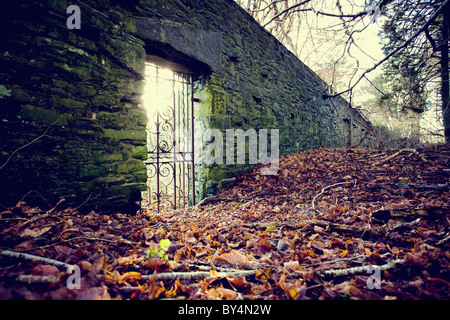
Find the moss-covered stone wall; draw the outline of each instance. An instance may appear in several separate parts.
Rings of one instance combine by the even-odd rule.
[[[280,129],[280,154],[299,151],[323,145],[330,147],[349,146],[349,123],[353,125],[353,142],[358,142],[370,125],[341,98],[323,99],[328,87],[324,82],[231,0],[90,0],[76,1],[56,0],[34,1],[17,0],[3,5],[0,17],[0,165],[8,162],[0,171],[0,204],[6,206],[14,204],[27,194],[26,200],[49,208],[64,197],[66,206],[77,206],[89,198],[83,206],[86,210],[134,212],[147,178],[143,161],[146,157],[146,116],[141,100],[146,55],[155,55],[185,66],[195,72],[195,117],[203,129],[216,128],[224,131],[229,128]],[[197,167],[198,199],[213,192],[238,173],[247,170],[251,165],[202,164]],[[81,29],[68,29],[66,21],[70,14],[66,12],[68,5],[78,5],[81,12]],[[31,145],[21,148],[38,137]]]
[[[325,94],[329,93],[329,87],[312,71],[232,0],[215,1],[211,0],[187,0],[155,1],[140,1],[132,11],[136,27],[135,36],[141,38],[146,44],[146,50],[186,64],[192,64],[192,60],[199,62],[198,67],[200,76],[195,84],[195,96],[201,101],[195,105],[195,116],[202,130],[213,128],[221,129],[225,138],[225,129],[279,129],[280,154],[293,153],[320,146],[331,147],[348,147],[350,143],[357,144],[364,136],[370,125],[357,110],[350,107],[347,101],[339,97],[324,99]],[[229,165],[224,159],[223,164],[203,165],[197,169],[197,183],[200,194],[198,198],[212,193],[231,178],[251,167],[248,163],[241,165]]]
[[[15,153],[0,172],[0,203],[5,206],[15,204],[30,191],[25,201],[39,204],[44,210],[54,205],[63,197],[65,206],[77,206],[89,199],[82,208],[86,210],[135,212],[141,190],[145,190],[146,170],[142,160],[146,158],[146,114],[139,105],[143,82],[144,63],[146,55],[143,42],[128,32],[127,17],[119,7],[114,7],[107,1],[85,1],[78,3],[59,1],[12,1],[2,9],[0,21],[0,83],[10,94],[0,96],[0,163],[4,163],[13,152],[47,131],[46,135]],[[65,24],[69,15],[65,12],[70,4],[78,4],[81,11],[81,29],[69,30]]]

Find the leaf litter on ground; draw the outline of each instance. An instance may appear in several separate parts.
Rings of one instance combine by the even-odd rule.
[[[118,213],[110,215],[93,212],[83,215],[72,209],[46,211],[30,207],[24,201],[0,213],[0,299],[321,299],[448,299],[450,291],[449,206],[450,148],[443,146],[409,152],[321,148],[280,157],[278,175],[260,176],[260,167],[238,177],[235,184],[194,207],[181,210],[166,209],[157,214],[150,204],[134,216]],[[7,256],[10,251],[42,257],[42,261],[34,261],[23,256]],[[66,265],[76,265],[79,271],[79,281],[67,270]]]

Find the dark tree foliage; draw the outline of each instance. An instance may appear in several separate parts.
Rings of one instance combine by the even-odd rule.
[[[449,1],[441,0],[404,0],[400,1],[389,1],[382,9],[383,16],[387,18],[383,25],[381,35],[384,39],[383,49],[386,55],[398,51],[384,64],[384,70],[391,84],[391,93],[403,96],[400,108],[402,110],[411,110],[421,114],[426,108],[426,102],[429,92],[429,84],[436,82],[440,89],[446,141],[450,142],[450,111],[448,106],[449,102],[448,61],[448,39]]]

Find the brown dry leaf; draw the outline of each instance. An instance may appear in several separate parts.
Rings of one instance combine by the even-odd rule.
[[[120,257],[117,259],[117,263],[120,265],[129,265],[134,264],[132,263],[138,264],[144,261],[146,259],[142,256],[136,255],[131,255],[133,256],[125,257]]]
[[[171,269],[171,267],[168,261],[164,259],[157,258],[153,258],[145,261],[141,263],[141,265],[155,271],[159,272],[163,272],[167,271]]]
[[[89,270],[88,271],[93,269],[93,265],[89,262],[84,260],[78,263],[81,268],[81,269],[85,270]]]
[[[63,239],[67,239],[71,237],[73,235],[77,235],[81,233],[80,228],[68,228],[61,232],[60,237]]]
[[[49,276],[56,275],[60,272],[58,268],[56,266],[48,265],[36,265],[32,270],[32,274],[37,275]]]
[[[197,252],[196,251],[196,250],[192,248],[188,245],[186,244],[183,248],[179,249],[175,252],[174,259],[175,262],[181,262],[182,259],[191,259],[195,257]]]
[[[216,288],[212,288],[208,290],[207,294],[206,294],[208,299],[213,300],[236,300],[238,297],[238,293],[230,289],[222,288],[223,287],[218,287]]]
[[[179,279],[176,279],[175,282],[174,286],[168,291],[165,292],[165,296],[169,298],[169,297],[173,297],[177,295],[181,292],[185,293],[186,292],[188,291],[188,287],[182,284],[181,283]]]
[[[252,293],[257,295],[262,293],[271,289],[271,288],[270,284],[266,281],[262,283],[264,284],[260,284],[252,286],[251,291]]]
[[[361,291],[352,283],[349,281],[335,285],[333,288],[334,290],[342,296],[349,295],[352,297],[358,297],[362,295]]]
[[[209,300],[220,300],[220,296],[216,289],[214,288],[212,288],[207,291],[206,295]]]
[[[302,279],[297,279],[295,282],[291,283],[287,283],[286,280],[286,275],[283,275],[278,283],[278,284],[286,293],[290,299],[297,300],[301,297],[305,295],[306,291],[307,288],[306,283],[304,283]]]
[[[284,268],[289,271],[290,270],[298,272],[302,270],[301,265],[300,267],[299,261],[289,261],[284,263]]]
[[[250,287],[249,284],[244,276],[238,277],[233,277],[227,276],[227,279],[230,284],[235,288],[241,291],[244,290],[248,289]]]
[[[30,229],[25,229],[25,230],[21,232],[20,237],[24,238],[25,237],[29,237],[34,238],[42,236],[44,234],[49,231],[52,227],[50,225],[49,227],[45,227],[41,229],[37,228],[32,230]]]
[[[121,284],[127,282],[135,282],[138,280],[142,279],[142,277],[141,273],[137,272],[127,272],[121,276],[119,281],[117,281]]]
[[[347,249],[343,251],[339,256],[340,258],[344,258],[348,253],[349,252]]]
[[[220,298],[223,300],[236,300],[238,297],[238,293],[230,289],[220,287],[216,288],[216,289],[219,294]]]
[[[213,262],[221,262],[228,263],[234,265],[245,265],[249,263],[249,259],[239,250],[234,250],[234,249],[229,252],[213,258]]]
[[[164,291],[165,293],[165,288],[163,282],[157,282],[156,277],[156,272],[155,272],[152,278],[152,279],[147,282],[146,281],[144,292],[146,292],[148,296],[148,299],[153,300],[157,299]]]
[[[121,280],[121,276],[119,272],[116,270],[112,271],[114,272],[109,272],[105,273],[104,278],[105,282],[108,283],[117,283]]]
[[[319,234],[324,232],[325,230],[325,229],[319,226],[314,226],[314,229],[313,229],[315,233]]]
[[[270,241],[266,238],[261,238],[256,244],[255,248],[258,252],[258,248],[262,253],[265,253],[276,249],[276,245]]]
[[[190,231],[187,231],[183,236],[182,241],[185,243],[194,244],[198,241],[194,234]]]

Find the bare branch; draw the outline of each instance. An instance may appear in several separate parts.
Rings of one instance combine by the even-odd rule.
[[[385,57],[373,66],[365,71],[358,79],[350,88],[339,93],[332,95],[328,95],[324,97],[328,97],[326,98],[335,97],[341,95],[345,93],[352,92],[353,90],[360,81],[365,78],[367,74],[373,71],[396,54],[405,48],[425,30],[441,13],[446,5],[450,3],[450,0],[446,0],[441,6],[427,21],[417,32],[408,39],[400,46],[395,49]]]
[[[284,14],[289,12],[296,8],[306,4],[310,2],[312,0],[304,0],[304,1],[291,6],[285,9],[278,13],[273,17],[266,23],[262,26],[265,27],[273,21]],[[306,10],[310,11],[313,9],[305,9],[306,12]]]
[[[389,97],[390,96],[386,94],[382,91],[370,80],[365,76],[364,77],[370,84],[373,88],[374,88],[385,97]]]
[[[9,162],[14,155],[15,154],[19,151],[29,146],[38,140],[46,136],[47,133],[52,126],[56,124],[59,120],[58,118],[56,121],[51,124],[47,128],[42,135],[39,136],[28,143],[20,147],[13,151],[4,164],[0,166],[0,170],[2,170]]]

